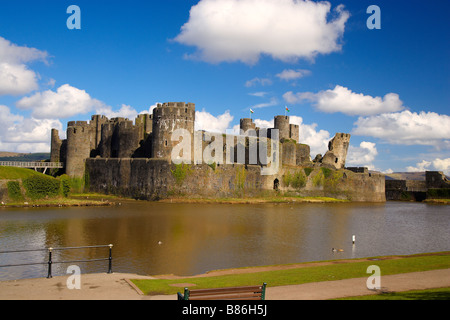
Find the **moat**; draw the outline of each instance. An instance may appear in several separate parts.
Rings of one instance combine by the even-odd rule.
[[[284,204],[239,205],[211,204],[178,204],[130,201],[112,207],[54,208],[20,208],[0,209],[0,237],[1,251],[54,247],[83,246],[113,243],[113,271],[153,275],[162,274],[193,275],[212,270],[239,267],[282,264],[311,261],[444,251],[450,250],[450,220],[448,206],[403,202],[370,203]],[[40,277],[45,277],[47,265],[0,268],[0,280]],[[69,260],[103,258],[108,254],[104,249],[87,249],[80,252],[59,251],[55,256],[54,260]],[[46,254],[33,252],[19,255],[0,254],[0,265],[29,262],[46,262]],[[107,272],[107,261],[80,264],[81,272]],[[64,264],[54,264],[53,275],[64,275],[68,266]],[[352,235],[356,235],[356,243],[352,246]]]

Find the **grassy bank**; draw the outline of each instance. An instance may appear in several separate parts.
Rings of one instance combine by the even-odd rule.
[[[30,169],[19,168],[15,167],[0,166],[0,179],[10,180],[25,179],[30,177],[31,176],[38,176],[43,174]]]
[[[172,203],[200,203],[223,204],[253,204],[276,203],[291,203],[295,202],[302,203],[333,203],[350,202],[347,200],[342,200],[333,198],[325,197],[311,197],[289,196],[268,196],[266,197],[253,197],[231,198],[201,198],[179,197],[172,197],[165,199],[159,200],[159,202]]]
[[[31,201],[11,202],[0,205],[0,207],[12,208],[17,207],[63,207],[86,206],[107,206],[112,205],[115,203],[107,200],[94,200],[70,198],[58,197],[56,198],[35,200]]]
[[[173,294],[183,289],[177,284],[184,283],[190,283],[189,287],[197,289],[223,287],[253,285],[265,282],[270,286],[278,286],[299,284],[315,282],[347,279],[354,278],[367,277],[367,267],[371,265],[379,266],[383,275],[423,271],[450,268],[450,252],[417,255],[380,257],[369,259],[358,259],[347,261],[340,260],[289,265],[266,267],[259,267],[248,269],[234,269],[229,274],[225,271],[220,275],[214,272],[208,275],[170,279],[164,278],[152,280],[131,280],[146,295]]]
[[[111,205],[114,197],[102,195],[93,195],[75,194],[84,190],[84,179],[69,178],[66,174],[56,178],[40,173],[30,169],[12,167],[0,166],[0,207],[56,207],[79,206],[102,206]]]
[[[431,204],[450,204],[450,199],[427,199],[423,201],[423,202]]]

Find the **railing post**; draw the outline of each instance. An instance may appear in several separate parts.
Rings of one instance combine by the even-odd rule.
[[[112,272],[112,249],[113,245],[111,244],[109,244],[109,261],[108,272],[106,273],[111,274]]]
[[[48,274],[47,278],[52,278],[52,252],[53,248],[49,247],[51,248],[48,248],[49,257],[48,262]]]

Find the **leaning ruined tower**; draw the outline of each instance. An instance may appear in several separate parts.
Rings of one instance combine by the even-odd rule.
[[[179,142],[172,142],[171,139],[173,131],[177,129],[185,129],[190,133],[192,146],[193,147],[195,123],[195,104],[191,103],[177,102],[167,102],[169,103],[160,104],[153,110],[152,139],[152,157],[162,159],[170,159],[173,146]]]

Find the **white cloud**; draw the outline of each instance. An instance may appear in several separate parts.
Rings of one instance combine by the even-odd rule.
[[[196,111],[195,116],[196,121],[195,122],[195,130],[204,130],[210,132],[214,132],[225,133],[228,128],[234,117],[228,111],[216,117],[209,113],[204,110],[200,111]]]
[[[32,110],[32,116],[38,119],[52,118],[56,116],[59,118],[65,118],[73,116],[77,114],[84,114],[96,109],[107,108],[101,101],[91,98],[89,94],[84,90],[78,89],[67,84],[64,84],[57,89],[57,91],[48,90],[43,92],[38,92],[29,97],[24,97],[15,104],[19,109],[28,110]]]
[[[438,158],[433,161],[433,165],[436,170],[444,172],[446,175],[450,175],[450,158],[442,159]]]
[[[50,145],[51,129],[55,128],[61,131],[63,126],[59,120],[53,119],[45,119],[25,118],[22,116],[11,113],[10,109],[6,106],[0,106],[0,146],[1,150],[5,150],[19,152],[50,152]]]
[[[153,110],[157,107],[158,104],[162,104],[160,102],[156,102],[156,103],[150,106],[148,110],[143,110],[145,111],[140,112],[140,114],[153,114]]]
[[[443,174],[450,175],[450,158],[442,159],[438,158],[429,161],[425,160],[424,160],[418,163],[416,163],[416,166],[410,166],[406,167],[406,171],[409,172],[419,172],[435,170],[436,171],[441,171],[445,173]]]
[[[109,106],[103,105],[96,109],[96,114],[104,115],[110,119],[120,117],[124,118],[128,118],[130,120],[134,120],[138,114],[138,113],[135,109],[128,105],[122,104],[121,108],[117,111],[113,111],[111,106]]]
[[[36,60],[40,60],[47,64],[48,53],[34,48],[18,46],[5,39],[0,36],[0,95],[22,95],[38,89],[38,77],[35,72],[29,69],[26,64]]]
[[[255,64],[262,54],[284,61],[292,61],[301,58],[312,59],[319,54],[327,54],[341,50],[341,40],[349,14],[341,4],[332,11],[330,2],[317,2],[301,0],[202,0],[191,8],[189,21],[182,26],[180,33],[174,40],[182,44],[197,47],[197,52],[187,57],[204,60],[213,63],[240,61],[249,64]]]
[[[261,98],[266,96],[269,93],[267,92],[262,91],[260,92],[249,93],[249,95],[257,97],[261,97]]]
[[[357,147],[350,145],[348,151],[347,159],[346,164],[348,166],[354,166],[367,167],[370,169],[374,169],[373,162],[378,154],[377,148],[375,143],[363,141],[361,142],[359,147]]]
[[[328,144],[331,139],[329,131],[323,130],[317,130],[317,123],[309,124],[304,124],[302,118],[297,116],[290,116],[290,123],[299,125],[299,137],[300,143],[306,144],[310,146],[312,159],[318,154],[324,155],[328,148]]]
[[[360,93],[356,93],[345,87],[338,85],[332,90],[321,91],[317,93],[305,92],[300,92],[295,94],[291,91],[284,94],[283,97],[287,102],[292,104],[297,103],[302,103],[306,101],[311,101],[318,110],[329,113],[340,112],[349,115],[360,115],[365,116],[391,112],[396,112],[405,109],[402,102],[399,98],[398,94],[393,93],[389,93],[383,97],[374,97]]]
[[[268,107],[277,105],[278,103],[276,98],[271,98],[269,102],[267,102],[256,104],[251,106],[251,109],[256,109]]]
[[[245,86],[248,87],[252,87],[258,85],[264,86],[268,86],[272,84],[272,82],[271,80],[267,78],[262,78],[256,77],[251,80],[246,81]]]
[[[431,164],[431,162],[424,160],[421,162],[416,164],[416,167],[410,166],[406,167],[406,171],[409,172],[422,172],[428,170]]]
[[[276,76],[282,80],[288,81],[298,79],[311,74],[312,73],[308,70],[296,69],[298,70],[289,69],[285,69],[280,73],[276,75]]]
[[[13,96],[22,95],[28,93],[34,90],[38,89],[37,77],[35,73],[22,64],[17,64],[0,63],[0,95],[15,95]]]
[[[352,133],[356,135],[369,136],[381,139],[389,143],[395,144],[416,145],[430,145],[438,148],[447,148],[450,144],[450,116],[442,115],[432,112],[423,112],[417,113],[406,110],[398,113],[388,113],[367,117],[360,117],[355,123],[356,127]]]
[[[0,61],[11,64],[18,64],[30,62],[40,60],[47,63],[48,53],[34,48],[30,48],[23,46],[18,46],[5,39],[0,36]]]
[[[270,128],[274,128],[274,121],[273,119],[269,121],[266,120],[256,119],[252,121],[254,122],[256,127],[257,127],[265,129]]]

